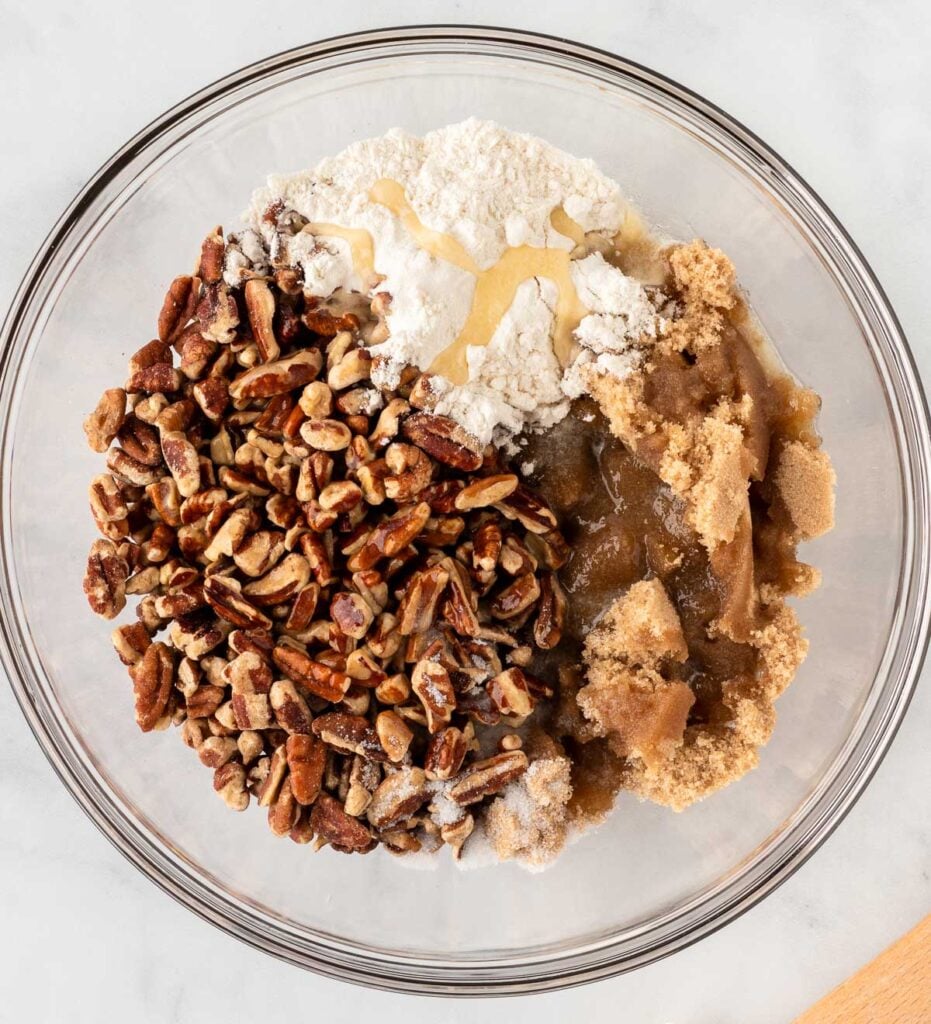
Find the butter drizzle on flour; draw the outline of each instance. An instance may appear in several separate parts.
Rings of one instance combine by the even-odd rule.
[[[532,136],[510,132],[493,123],[471,119],[416,138],[398,130],[355,145],[304,173],[274,177],[254,197],[250,218],[257,232],[271,232],[262,215],[276,201],[310,221],[302,234],[291,242],[289,256],[304,267],[305,281],[318,283],[321,298],[338,288],[389,293],[388,340],[372,349],[377,358],[373,378],[380,386],[393,387],[405,365],[438,372],[439,412],[452,416],[481,441],[502,440],[529,427],[549,427],[567,413],[570,398],[584,388],[580,365],[616,375],[630,371],[639,361],[634,342],[655,335],[661,324],[642,287],[600,256],[576,247],[590,231],[608,239],[621,230],[629,210],[617,184],[601,174],[591,161],[577,159]]]

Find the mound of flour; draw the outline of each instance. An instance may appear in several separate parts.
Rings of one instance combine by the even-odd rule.
[[[585,230],[612,235],[620,229],[627,206],[619,187],[588,160],[576,158],[533,136],[512,132],[492,122],[472,119],[417,137],[398,129],[353,145],[304,172],[269,177],[266,187],[256,192],[247,218],[272,249],[279,242],[262,214],[276,200],[311,221],[370,232],[378,290],[390,292],[389,339],[376,347],[375,383],[392,388],[405,364],[425,369],[456,339],[469,313],[477,278],[454,263],[435,258],[418,245],[391,211],[370,199],[368,190],[383,177],[399,181],[414,212],[426,227],[454,237],[482,270],[492,266],[509,247],[525,244],[573,249],[575,243],[552,227],[550,215],[559,206]],[[595,253],[572,264],[572,280],[589,313],[576,329],[579,351],[575,364],[564,371],[552,354],[556,285],[542,277],[522,283],[487,347],[468,350],[469,382],[460,386],[440,382],[440,412],[454,417],[482,441],[501,440],[526,428],[549,426],[566,414],[570,398],[584,391],[584,366],[621,376],[639,364],[636,340],[656,334],[658,318],[641,286]],[[288,260],[303,268],[307,290],[324,298],[338,288],[368,290],[376,283],[358,278],[346,240],[304,231],[289,242]]]

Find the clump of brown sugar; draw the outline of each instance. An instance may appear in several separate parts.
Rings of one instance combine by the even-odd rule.
[[[758,764],[760,748],[769,741],[775,722],[775,701],[793,679],[807,652],[808,646],[794,612],[778,597],[766,607],[767,624],[755,631],[750,641],[759,653],[759,670],[751,683],[736,679],[723,692],[724,721],[691,725],[685,728],[682,741],[663,764],[649,764],[642,760],[628,759],[623,768],[624,787],[647,799],[680,810],[741,777]]]
[[[689,654],[678,616],[659,580],[652,579],[635,583],[625,596],[618,599],[586,642],[584,655],[587,668],[587,684],[578,691],[577,700],[582,712],[592,725],[596,735],[606,737],[611,748],[617,755],[640,759],[647,765],[661,765],[682,741],[688,713],[696,698],[686,683],[664,679],[659,670],[664,659],[683,663]]]
[[[821,449],[814,449],[800,441],[792,441],[785,445],[780,453],[775,473],[775,482],[788,513],[797,529],[800,539],[811,539],[827,532],[834,526],[834,490],[836,476],[828,457]]]

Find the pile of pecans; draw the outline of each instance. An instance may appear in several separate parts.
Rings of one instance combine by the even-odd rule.
[[[204,242],[196,273],[173,281],[158,319],[158,336],[131,357],[126,387],[107,390],[84,426],[92,449],[107,453],[107,470],[90,485],[90,506],[100,534],[88,557],[84,588],[92,610],[110,620],[135,596],[137,621],[114,629],[113,642],[133,681],[136,720],[143,732],[180,724],[184,740],[214,774],[214,788],[231,808],[244,810],[254,796],[276,834],[346,852],[366,852],[379,843],[398,854],[450,845],[457,856],[486,803],[529,767],[518,730],[552,689],[527,671],[536,649],[552,649],[560,640],[566,603],[555,574],[568,555],[553,512],[517,479],[494,447],[483,450],[452,420],[434,414],[430,378],[412,369],[389,394],[371,385],[369,340],[391,297],[326,305],[303,293],[299,273],[286,265],[244,275],[236,288],[222,278],[232,249],[217,228]]]

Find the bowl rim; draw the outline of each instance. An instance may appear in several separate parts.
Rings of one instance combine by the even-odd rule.
[[[617,936],[557,955],[515,954],[492,960],[429,960],[382,948],[364,947],[317,933],[315,941],[254,913],[169,858],[140,823],[127,817],[84,763],[69,755],[70,741],[43,692],[22,640],[14,633],[7,543],[9,474],[4,474],[0,527],[0,659],[21,710],[52,768],[85,813],[124,856],[164,891],[203,918],[255,948],[330,977],[375,988],[435,995],[507,995],[560,989],[624,973],[685,948],[744,913],[791,876],[831,834],[866,788],[897,732],[912,696],[927,649],[929,626],[929,550],[909,533],[928,521],[931,419],[916,366],[899,320],[869,264],[833,213],[801,176],[753,132],[712,103],[668,77],[609,51],[555,36],[509,28],[445,23],[390,27],[329,37],[264,58],[222,77],[180,101],[144,127],[100,167],[59,218],[28,267],[0,330],[0,397],[12,390],[20,363],[12,357],[33,313],[31,303],[55,254],[63,248],[85,213],[118,174],[177,124],[223,96],[290,68],[379,48],[429,44],[465,47],[455,52],[466,57],[470,46],[483,43],[506,49],[515,59],[534,54],[563,60],[577,72],[590,67],[636,83],[686,111],[721,135],[745,162],[770,176],[796,215],[806,215],[806,227],[828,247],[846,283],[857,286],[884,330],[875,340],[882,350],[886,395],[895,424],[900,463],[904,455],[912,476],[903,479],[903,502],[906,507],[903,567],[908,562],[908,602],[899,601],[912,617],[910,634],[895,629],[872,688],[885,690],[892,677],[891,657],[902,654],[889,702],[851,769],[854,751],[835,759],[835,776],[809,809],[818,815],[796,814],[794,842],[749,880],[746,872],[672,916],[695,918],[685,927],[618,952]],[[0,455],[8,451],[7,435],[14,418],[6,415],[0,426]]]

